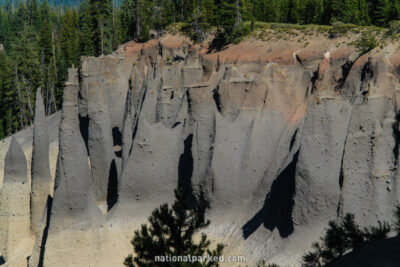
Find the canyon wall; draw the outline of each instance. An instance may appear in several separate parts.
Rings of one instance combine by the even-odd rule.
[[[267,41],[250,40],[229,46],[221,51],[213,51],[206,43],[194,44],[182,36],[168,35],[145,43],[127,42],[111,55],[97,58],[83,57],[79,69],[70,69],[64,93],[63,110],[46,120],[38,106],[33,134],[27,130],[14,136],[8,155],[18,151],[16,141],[26,144],[25,152],[32,175],[26,175],[30,190],[20,189],[11,194],[31,199],[31,223],[25,227],[28,232],[23,250],[2,241],[13,231],[0,224],[1,247],[7,266],[77,266],[121,266],[125,257],[133,251],[130,242],[134,232],[161,203],[173,201],[173,192],[179,180],[196,191],[204,189],[211,205],[208,216],[212,224],[204,230],[214,243],[221,242],[226,245],[224,255],[245,255],[249,267],[263,260],[283,265],[298,266],[302,255],[323,232],[329,221],[351,211],[361,226],[375,224],[377,220],[391,220],[395,205],[400,202],[399,163],[400,130],[399,125],[400,55],[398,46],[390,44],[362,55],[342,37],[333,40],[322,36],[316,37],[306,46],[294,40]],[[9,193],[9,183],[14,177],[7,169],[10,162],[22,158],[20,154],[6,157],[2,196]],[[8,217],[3,211],[16,205],[2,201],[0,208],[0,223],[5,225]],[[10,141],[6,139],[0,145],[0,168]],[[33,140],[33,159],[31,164],[29,144]],[[46,157],[50,144],[50,163]]]

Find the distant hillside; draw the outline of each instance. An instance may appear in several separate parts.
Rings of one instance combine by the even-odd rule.
[[[48,0],[50,6],[65,6],[74,7],[79,5],[80,0]],[[14,6],[17,6],[18,1],[16,0],[0,0],[0,5],[4,6],[7,3],[14,3]],[[37,1],[40,2],[42,2],[42,0]]]

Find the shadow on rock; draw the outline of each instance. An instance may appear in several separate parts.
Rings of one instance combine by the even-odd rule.
[[[293,198],[295,191],[295,174],[299,151],[294,156],[292,161],[281,173],[273,183],[270,191],[267,195],[263,207],[256,214],[256,215],[247,222],[242,228],[243,237],[246,239],[250,236],[262,225],[269,230],[272,231],[277,227],[282,238],[285,238],[292,234],[294,230],[292,215],[292,211],[294,203]]]

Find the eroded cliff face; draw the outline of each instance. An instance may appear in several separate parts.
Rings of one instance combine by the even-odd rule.
[[[30,267],[40,262],[47,266],[122,266],[123,259],[132,251],[130,243],[133,233],[160,203],[173,201],[173,191],[179,180],[196,190],[204,188],[212,204],[209,214],[212,224],[205,230],[213,241],[226,243],[225,255],[245,255],[250,267],[263,260],[280,264],[299,265],[299,260],[311,243],[319,238],[328,221],[349,212],[354,213],[358,224],[372,225],[378,220],[391,220],[394,206],[400,201],[398,172],[399,162],[399,124],[400,56],[397,46],[389,44],[361,56],[353,47],[342,43],[345,38],[331,40],[321,36],[315,38],[305,47],[293,40],[272,42],[253,40],[231,46],[220,52],[210,51],[206,43],[194,45],[183,37],[169,35],[143,44],[131,42],[120,47],[113,55],[96,58],[83,58],[79,69],[71,69],[64,93],[64,103],[60,121],[59,148],[54,197],[51,201],[51,212],[44,210],[41,218],[42,236],[33,237]],[[47,176],[48,166],[31,168],[46,171],[35,176]]]

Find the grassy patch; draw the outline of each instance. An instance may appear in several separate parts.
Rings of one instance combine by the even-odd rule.
[[[364,51],[369,49],[375,45],[372,39],[365,39],[366,35],[374,36],[376,40],[376,46],[382,46],[386,45],[386,39],[397,40],[400,38],[400,30],[398,24],[394,24],[388,29],[382,28],[375,26],[361,26],[336,22],[332,25],[319,25],[311,24],[307,25],[280,23],[254,22],[244,21],[240,29],[236,30],[232,42],[236,44],[244,40],[252,38],[265,41],[276,41],[283,40],[287,41],[291,40],[297,42],[306,44],[310,43],[310,38],[323,37],[334,39],[341,37],[349,37],[349,41],[344,41],[344,43],[349,43]],[[185,29],[189,25],[186,23],[173,23],[166,28],[167,32],[175,35],[178,34],[187,35]],[[351,35],[359,35],[359,37],[357,41],[350,42]],[[216,30],[216,26],[208,30],[208,34],[215,34]],[[362,48],[360,42],[362,41],[368,41],[366,47]],[[363,35],[364,39],[361,39]]]

